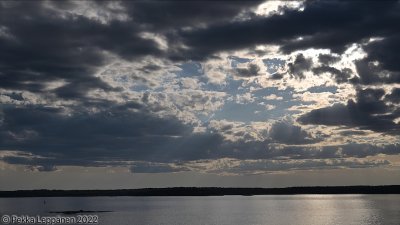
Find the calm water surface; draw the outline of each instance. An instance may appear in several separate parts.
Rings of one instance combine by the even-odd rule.
[[[176,225],[180,224],[203,225],[213,224],[224,225],[238,224],[242,225],[259,224],[284,225],[371,225],[379,224],[386,225],[400,225],[400,195],[292,195],[290,196],[229,196],[207,197],[77,197],[29,198],[6,198],[0,199],[0,215],[11,214],[35,216],[55,216],[59,214],[49,214],[49,211],[69,211],[80,210],[109,211],[113,212],[93,213],[99,215],[99,224],[116,225],[170,224]]]

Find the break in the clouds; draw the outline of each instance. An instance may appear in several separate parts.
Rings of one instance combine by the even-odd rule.
[[[396,22],[400,20],[400,1],[314,1],[216,1],[38,1],[30,2],[0,1],[0,159],[3,165],[23,165],[29,170],[44,172],[56,171],[63,167],[123,167],[134,173],[161,173],[192,172],[226,174],[253,174],[292,171],[347,168],[358,169],[376,167],[395,168],[396,162],[389,160],[400,153],[400,77],[399,56],[400,30]]]

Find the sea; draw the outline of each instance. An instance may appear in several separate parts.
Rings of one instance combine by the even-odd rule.
[[[0,206],[1,224],[93,224],[116,225],[211,225],[254,225],[259,224],[284,225],[400,225],[400,195],[267,195],[263,196],[212,196],[190,197],[46,197],[18,198],[0,198]]]

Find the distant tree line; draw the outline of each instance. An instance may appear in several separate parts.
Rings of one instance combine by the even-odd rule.
[[[159,188],[128,189],[106,190],[35,190],[0,191],[0,197],[60,197],[64,196],[69,197],[100,196],[212,196],[235,195],[243,195],[247,196],[256,195],[284,195],[307,194],[400,194],[400,185],[389,185],[385,186],[326,186],[304,187],[271,188],[233,188],[211,187],[181,187]]]

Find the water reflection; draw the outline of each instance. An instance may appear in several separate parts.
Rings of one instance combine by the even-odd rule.
[[[399,225],[400,217],[400,195],[295,195],[291,196],[229,196],[207,197],[103,197],[47,198],[8,198],[0,199],[0,214],[49,215],[49,211],[74,211],[79,210],[104,211],[111,211],[113,212],[98,213],[100,224],[122,225],[127,224],[241,224],[269,224],[280,225],[286,224],[311,225],[315,224],[334,225],[353,225],[357,224],[373,225],[377,224],[394,225]]]

